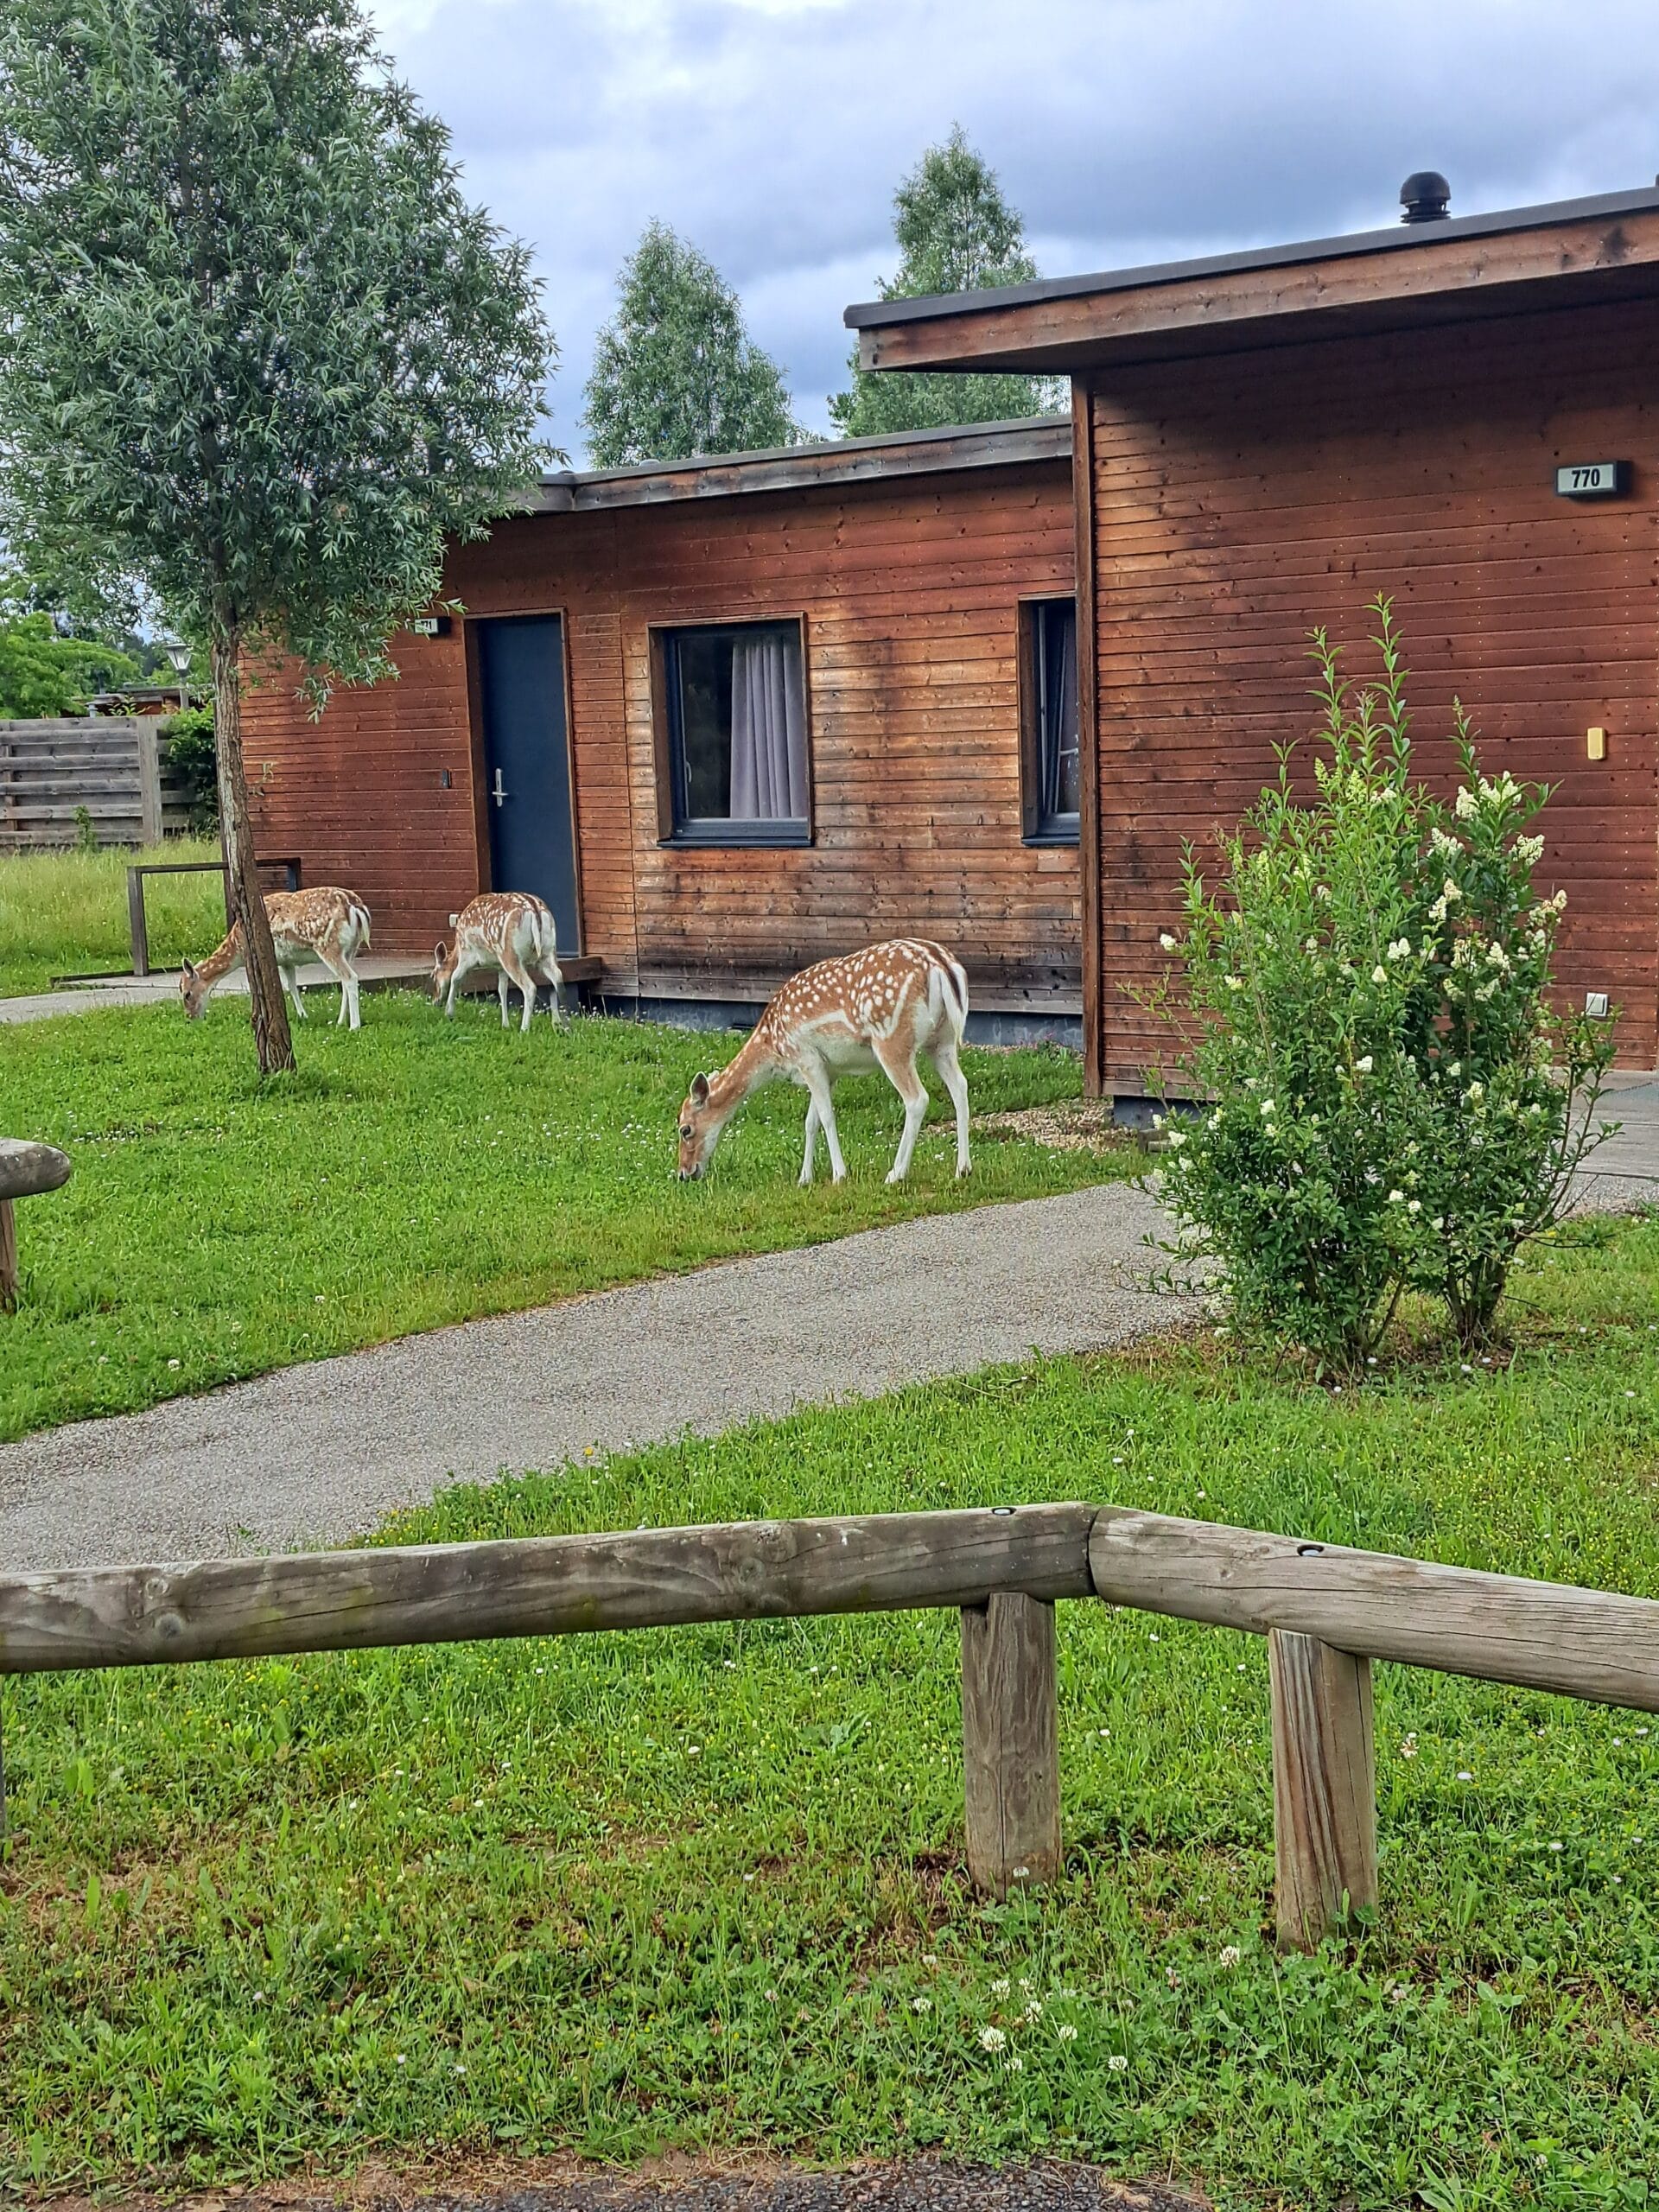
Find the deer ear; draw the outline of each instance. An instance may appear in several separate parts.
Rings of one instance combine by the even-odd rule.
[[[188,980],[194,982],[197,979],[198,970],[187,956],[182,961],[182,973]]]
[[[700,1073],[694,1078],[690,1090],[690,1096],[694,1103],[700,1108],[707,1104],[709,1096],[709,1077]]]

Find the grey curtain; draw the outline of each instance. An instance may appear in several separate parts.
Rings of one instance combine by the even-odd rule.
[[[803,681],[798,639],[777,633],[736,639],[733,645],[730,814],[733,820],[804,820],[808,812],[806,732]]]

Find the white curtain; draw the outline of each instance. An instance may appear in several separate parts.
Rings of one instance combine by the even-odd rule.
[[[793,635],[773,633],[735,639],[733,647],[730,813],[732,820],[805,820],[808,811],[806,727],[798,640]]]

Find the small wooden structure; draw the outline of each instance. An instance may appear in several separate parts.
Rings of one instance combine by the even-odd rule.
[[[1179,918],[1182,851],[1234,822],[1275,772],[1274,746],[1312,727],[1308,633],[1363,641],[1373,597],[1391,594],[1409,658],[1421,772],[1450,780],[1451,751],[1421,742],[1446,730],[1454,695],[1471,710],[1490,772],[1552,785],[1542,878],[1568,893],[1559,973],[1568,1003],[1605,996],[1621,1009],[1620,1058],[1642,1068],[1659,1062],[1659,404],[1650,368],[1659,338],[1659,188],[1452,219],[1418,200],[1404,224],[1350,236],[948,297],[878,302],[847,310],[868,368],[1069,373],[1076,446],[1085,1065],[1093,1090],[1139,1092],[1160,1033],[1135,996],[1163,971],[1158,937]]]
[[[18,1299],[19,1274],[14,1203],[16,1198],[50,1192],[69,1180],[73,1166],[69,1156],[58,1148],[41,1142],[0,1138],[0,1313],[14,1312]]]
[[[1469,1570],[1118,1507],[1058,1504],[727,1525],[31,1573],[0,1579],[0,1675],[926,1607],[961,1611],[966,1852],[972,1878],[993,1894],[1057,1877],[1062,1867],[1054,1605],[1088,1598],[1268,1637],[1278,1936],[1285,1948],[1308,1948],[1376,1905],[1376,1783],[1369,1668],[1374,1657],[1648,1711],[1659,1711],[1659,1602]]]
[[[559,920],[559,949],[602,961],[606,1003],[672,1017],[746,1020],[797,967],[874,938],[910,933],[944,938],[968,966],[976,1013],[1024,1031],[1081,1036],[1080,915],[1076,816],[1045,801],[1037,759],[1043,702],[1069,681],[1075,758],[1075,659],[1042,690],[1043,620],[1074,625],[1071,429],[1060,418],[551,477],[485,542],[453,550],[444,589],[461,604],[394,644],[400,680],[336,696],[315,724],[283,671],[270,671],[244,705],[251,806],[260,848],[301,854],[308,880],[349,883],[373,910],[377,950],[426,952],[480,888],[525,888],[546,898]],[[734,639],[778,644],[795,671],[798,777],[785,820],[714,820],[683,777],[685,711],[725,710]]]

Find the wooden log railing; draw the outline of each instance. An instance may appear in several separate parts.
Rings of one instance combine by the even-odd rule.
[[[1121,1508],[1063,1504],[796,1521],[29,1573],[0,1579],[0,1675],[926,1607],[960,1611],[967,1855],[971,1878],[994,1894],[1053,1878],[1061,1864],[1054,1613],[1058,1599],[1092,1598],[1269,1637],[1277,1926],[1282,1944],[1307,1948],[1377,1903],[1371,1661],[1380,1658],[1648,1711],[1659,1711],[1659,1601],[1479,1572]]]

